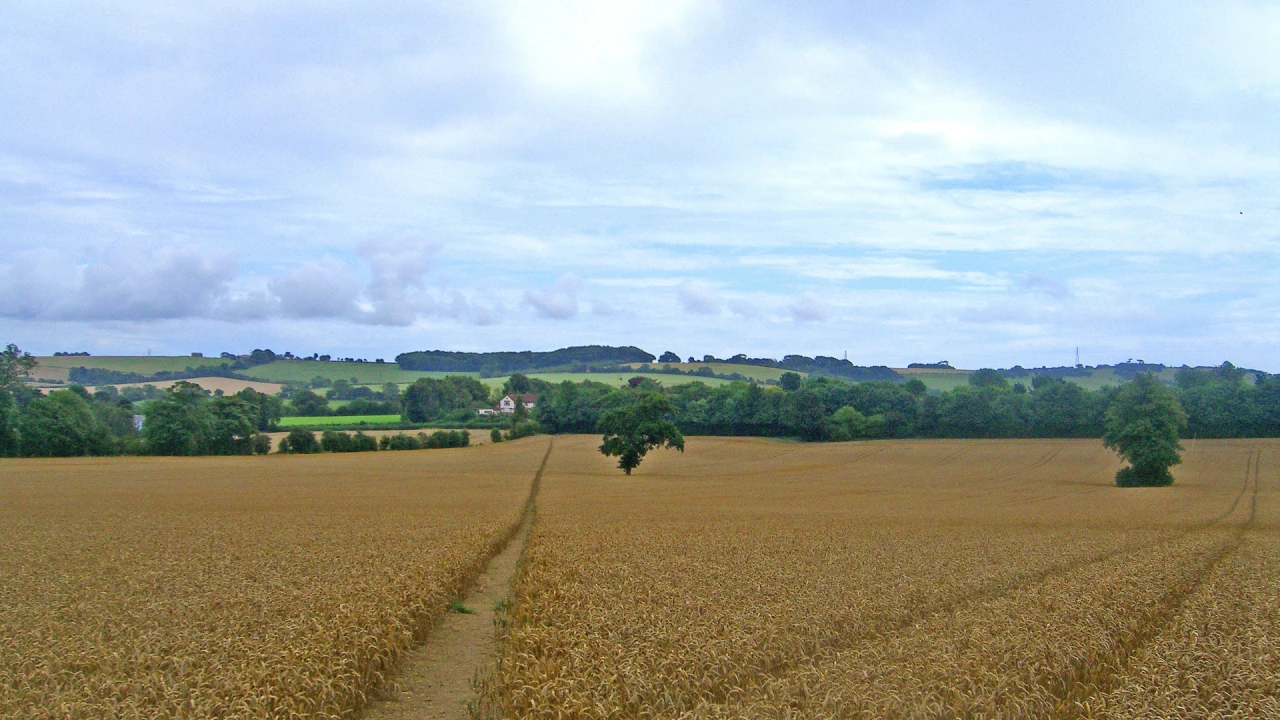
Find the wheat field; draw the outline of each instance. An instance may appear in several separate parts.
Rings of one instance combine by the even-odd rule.
[[[597,437],[582,437],[536,438],[455,450],[339,455],[202,458],[93,458],[3,461],[0,470],[0,716],[20,718],[357,718],[365,699],[394,677],[397,659],[429,631],[518,523],[539,464],[545,463],[532,531],[504,623],[498,658],[480,681],[476,713],[487,718],[1121,718],[1280,717],[1280,441],[1194,441],[1172,488],[1118,489],[1111,483],[1118,461],[1096,441],[902,441],[814,444],[735,438],[690,438],[686,453],[656,452],[629,478],[596,451]]]
[[[482,717],[843,718],[985,718],[1280,717],[1280,443],[1273,440],[1191,442],[1172,488],[1118,489],[1111,481],[1119,462],[1096,441],[904,441],[806,445],[751,439],[691,438],[686,453],[655,453],[629,478],[593,451],[594,438],[559,439],[545,474],[534,526],[496,665],[484,681],[479,709]]]
[[[530,440],[457,450],[341,455],[196,458],[92,458],[0,461],[0,703],[0,717],[25,718],[354,718],[367,696],[383,684],[400,653],[424,636],[517,522],[548,439]]]

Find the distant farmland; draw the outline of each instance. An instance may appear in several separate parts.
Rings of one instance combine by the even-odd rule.
[[[480,376],[475,372],[427,372],[402,370],[394,363],[282,360],[235,371],[241,375],[274,383],[308,383],[318,376],[331,382],[340,379],[377,388],[389,382],[403,387],[420,378],[453,375]],[[68,368],[84,367],[150,374],[162,371],[181,371],[187,368],[213,367],[230,361],[218,358],[176,357],[112,357],[61,356],[39,358],[40,364],[33,376],[66,382]],[[641,370],[639,363],[631,365],[635,372],[613,373],[548,373],[530,372],[526,374],[552,383],[592,381],[619,387],[634,376],[648,377],[668,387],[698,381],[712,386],[723,384],[727,380],[693,375],[655,373],[663,364],[650,362],[651,371]],[[705,367],[720,375],[737,374],[760,382],[777,381],[786,369],[724,363],[695,363],[668,364],[688,373]],[[949,391],[967,383],[971,370],[896,369],[903,377],[920,379],[932,391]],[[1092,390],[1108,385],[1116,386],[1125,381],[1109,368],[1090,370],[1091,375],[1064,379]],[[502,387],[509,375],[481,379],[491,387]],[[1172,382],[1177,368],[1167,368],[1158,374],[1161,379]],[[1029,375],[1009,380],[1030,385],[1032,379]]]

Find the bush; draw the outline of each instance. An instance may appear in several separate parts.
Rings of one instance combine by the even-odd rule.
[[[453,430],[441,430],[433,433],[423,442],[422,446],[426,448],[443,448],[466,447],[469,445],[469,433],[464,430],[459,431]]]
[[[251,450],[253,454],[257,454],[264,455],[270,453],[272,440],[269,435],[262,433],[255,433],[251,439]]]
[[[380,438],[378,442],[380,449],[385,450],[414,450],[421,449],[422,443],[420,439],[403,433],[393,435],[385,435]]]
[[[490,440],[495,443],[502,442],[503,438],[501,430],[498,428],[493,428],[490,432]]]
[[[299,428],[295,428],[280,442],[279,453],[306,454],[317,453],[321,451],[321,446],[311,431]]]
[[[358,431],[352,438],[352,452],[365,452],[378,450],[378,440],[374,437]]]
[[[505,439],[509,440],[513,440],[534,435],[538,433],[540,429],[536,422],[530,420],[514,422],[512,426],[506,433]]]
[[[348,433],[327,430],[322,433],[320,445],[327,452],[356,452],[377,451],[379,442],[373,437],[358,431],[354,436]]]

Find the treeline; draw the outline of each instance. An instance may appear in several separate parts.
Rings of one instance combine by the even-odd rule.
[[[110,388],[91,394],[79,384],[43,396],[14,387],[0,391],[0,455],[36,457],[135,454],[170,455],[238,455],[270,452],[270,439],[263,433],[276,427],[282,406],[281,399],[247,389],[233,396],[213,397],[196,385],[180,381],[145,406],[145,422],[142,407]]]
[[[464,422],[476,419],[476,409],[492,405],[494,401],[489,388],[477,379],[467,376],[448,376],[441,378],[420,378],[401,392],[397,383],[387,383],[380,392],[352,385],[343,380],[323,383],[332,386],[322,395],[310,388],[293,390],[290,394],[287,409],[291,415],[305,417],[375,415],[399,414],[405,422],[419,423],[447,420]],[[347,400],[344,405],[336,407],[329,405],[332,400]]]
[[[160,371],[148,374],[99,368],[75,367],[69,369],[69,380],[73,383],[93,386],[156,382],[204,377],[222,377],[244,380],[254,379],[237,372],[273,362],[279,359],[293,359],[292,354],[278,355],[269,349],[256,349],[246,355],[238,356],[223,352],[221,358],[228,361],[216,365],[188,366],[179,371]],[[65,353],[65,355],[81,355],[81,353]]]
[[[751,358],[742,353],[725,359],[717,359],[713,356],[704,356],[703,362],[713,362],[777,368],[799,373],[805,373],[811,376],[835,378],[853,382],[884,381],[898,381],[902,378],[897,372],[886,366],[858,366],[845,359],[822,356],[809,357],[801,355],[786,355],[781,361],[768,358]]]
[[[615,365],[631,363],[652,362],[656,357],[636,347],[591,346],[570,347],[544,353],[531,351],[478,353],[434,350],[403,353],[394,358],[402,370],[448,372],[476,372],[488,375],[502,375],[535,371],[554,371],[578,365]]]
[[[428,434],[419,432],[415,436],[402,433],[375,438],[362,432],[351,433],[329,430],[324,431],[318,441],[312,431],[294,428],[280,443],[280,453],[305,454],[324,452],[339,453],[408,450],[466,447],[470,444],[470,436],[466,430],[443,430]]]
[[[780,390],[747,383],[732,383],[713,388],[699,382],[665,388],[645,378],[622,390],[591,382],[551,385],[532,380],[540,397],[535,417],[547,432],[595,432],[600,417],[606,410],[631,404],[641,392],[662,392],[670,399],[676,424],[684,434],[787,436],[813,441],[834,441],[867,438],[1101,438],[1105,428],[1105,415],[1117,388],[1092,391],[1059,378],[1037,375],[1030,384],[1011,383],[996,370],[981,370],[971,375],[968,384],[945,393],[931,394],[917,378],[902,384],[880,381],[852,384],[830,378],[784,374]],[[1250,384],[1243,372],[1226,363],[1218,369],[1184,369],[1178,372],[1175,394],[1188,413],[1188,437],[1280,437],[1280,379],[1263,374]]]

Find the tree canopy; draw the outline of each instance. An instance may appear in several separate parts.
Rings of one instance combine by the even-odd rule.
[[[1187,427],[1187,416],[1173,391],[1149,374],[1144,373],[1122,386],[1116,393],[1106,415],[1106,430],[1102,438],[1106,446],[1117,451],[1130,465],[1117,472],[1116,483],[1123,487],[1148,486],[1167,486],[1174,481],[1168,468],[1181,462],[1179,436]]]
[[[673,421],[674,409],[665,395],[653,392],[639,394],[633,403],[606,411],[600,418],[597,430],[603,433],[603,442],[599,449],[604,455],[620,457],[618,466],[629,476],[649,450],[661,447],[678,449],[683,452],[685,439]]]

